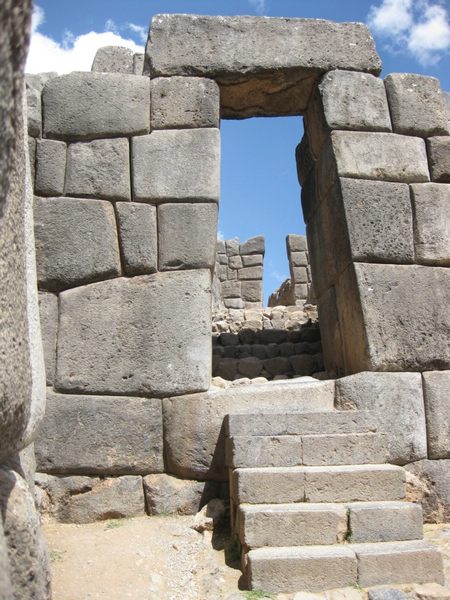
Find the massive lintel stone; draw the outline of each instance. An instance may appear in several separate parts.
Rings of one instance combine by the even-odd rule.
[[[152,24],[146,58],[152,77],[180,75],[205,76],[216,80],[221,88],[222,117],[239,117],[263,115],[299,114],[305,110],[312,87],[319,74],[335,69],[347,69],[379,74],[381,65],[371,34],[365,25],[357,23],[335,23],[323,20],[252,17],[214,17],[190,15],[166,15],[155,15]],[[184,43],[189,36],[189,44]]]
[[[35,447],[38,471],[62,474],[85,474],[114,475],[156,473],[164,471],[162,449],[162,425],[161,400],[154,399],[96,396],[78,396],[57,394],[48,392],[46,414],[40,428]]]
[[[60,296],[60,326],[58,344],[56,388],[61,391],[148,396],[174,395],[206,390],[210,382],[211,356],[210,307],[210,272],[205,270],[168,272],[106,281],[63,292]]]
[[[76,72],[53,78],[46,83],[43,90],[44,136],[59,139],[83,140],[148,133],[150,122],[150,83],[147,77],[114,73],[95,73]]]

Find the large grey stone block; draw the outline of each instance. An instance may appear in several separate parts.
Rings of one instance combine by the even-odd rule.
[[[389,74],[385,79],[385,83],[394,131],[402,134],[426,137],[434,135],[445,135],[449,134],[448,123],[448,117],[444,100],[441,92],[439,80],[433,77],[415,74],[399,73]]]
[[[302,438],[299,436],[237,436],[226,439],[226,465],[233,468],[247,467],[292,466],[298,466],[302,464]]]
[[[60,196],[64,194],[64,189],[66,166],[66,143],[54,140],[41,140],[37,140],[36,155],[36,168],[35,189],[36,195],[51,196]]]
[[[256,302],[263,303],[263,296],[262,279],[256,281],[248,280],[243,280],[241,284],[242,294],[242,299],[246,302]]]
[[[210,382],[211,356],[210,305],[210,272],[205,270],[169,272],[103,282],[64,292],[60,296],[60,327],[58,345],[56,386],[61,391],[131,395],[164,395],[190,393],[207,389]]]
[[[375,433],[348,433],[344,434],[335,434],[302,436],[303,465],[340,465],[357,464],[384,463],[388,459],[385,434]]]
[[[169,203],[158,206],[158,238],[159,270],[167,270],[185,268],[206,268],[210,269],[214,268],[216,254],[217,224],[218,206],[214,203]]]
[[[158,265],[158,248],[157,215],[156,207],[139,203],[117,202],[116,206],[121,253],[125,274],[134,275],[156,272]]]
[[[98,200],[83,200],[64,198],[48,199],[36,198],[34,208],[37,268],[39,285],[44,289],[55,291],[96,280],[120,275],[120,260],[114,209],[109,202]]]
[[[366,372],[342,378],[336,381],[336,407],[342,409],[371,410],[371,415],[378,423],[379,431],[386,433],[389,453],[389,463],[404,464],[427,456],[427,448],[424,406],[421,377],[419,373],[376,373]]]
[[[128,518],[145,515],[145,504],[142,477],[134,475],[127,475],[119,477],[104,477],[100,478],[84,476],[55,476],[43,474],[37,474],[37,484],[44,494],[44,504],[41,509],[59,522],[80,524],[117,518]]]
[[[261,235],[250,238],[244,242],[239,245],[239,253],[242,255],[256,255],[254,254],[264,255],[265,251],[265,241],[264,236]]]
[[[220,92],[217,83],[211,79],[195,77],[164,77],[151,80],[151,129],[170,129],[208,127],[219,128],[220,112]]]
[[[107,139],[76,143],[68,145],[67,158],[67,169],[65,193],[70,196],[96,197],[111,200],[130,200],[131,194],[129,153],[129,143],[127,138],[118,138],[111,140]]]
[[[62,395],[48,392],[46,414],[40,428],[35,444],[35,448],[38,471],[62,474],[95,474],[104,475],[139,474],[163,471],[162,438],[162,420],[161,401],[157,399],[129,398],[123,397]]]
[[[0,468],[0,509],[5,536],[8,556],[10,581],[14,600],[47,600],[51,599],[50,584],[50,567],[45,540],[40,525],[40,519],[35,507],[34,499],[25,480],[12,470]]]
[[[336,292],[347,373],[369,370],[402,371],[450,369],[450,348],[448,344],[448,333],[450,329],[450,314],[447,308],[450,301],[450,269],[412,265],[386,265],[354,263],[340,277]]]
[[[220,144],[219,129],[205,128],[203,129],[194,129],[155,131],[149,135],[132,138],[132,160],[133,196],[136,201],[209,201],[219,202]]]
[[[422,460],[406,465],[407,475],[407,499],[413,502],[419,502],[423,510],[424,521],[428,523],[448,523],[450,516],[450,459],[442,459],[440,460]]]
[[[218,81],[221,88],[222,114],[227,117],[237,117],[263,115],[298,114],[305,108],[317,74],[339,68],[380,73],[380,62],[371,36],[365,25],[353,23],[338,24],[321,20],[261,18],[257,17],[215,17],[188,15],[156,15],[153,20],[151,28],[151,41],[147,47],[146,61],[154,76],[190,75],[210,77]],[[189,47],[184,43],[189,34]]]
[[[42,115],[41,92],[30,86],[28,84],[26,88],[27,104],[28,135],[35,137],[40,137],[42,128]]]
[[[92,72],[116,73],[134,74],[133,61],[134,54],[131,49],[119,46],[105,46],[98,49],[94,57],[91,69]]]
[[[428,184],[418,184],[411,186],[414,211],[414,223],[415,245],[417,262],[423,264],[450,266],[450,185],[432,183]]]
[[[423,380],[426,420],[427,427],[428,449],[428,458],[433,459],[437,459],[450,458],[450,371],[423,372]]]
[[[450,183],[450,136],[438,136],[434,137],[428,138],[427,145],[430,167],[432,181],[439,183]]]
[[[382,542],[422,539],[423,533],[422,510],[418,504],[406,502],[366,502],[362,503],[354,503],[347,505],[350,535],[348,540],[353,543]]]
[[[46,381],[47,385],[53,385],[56,365],[56,351],[58,320],[58,297],[52,293],[39,292],[39,299],[40,321],[46,373]]]
[[[44,136],[59,139],[82,140],[111,137],[136,135],[148,133],[150,124],[150,82],[148,77],[113,73],[97,73],[76,72],[53,78],[46,83],[43,90]]]
[[[253,413],[256,409],[273,413],[282,410],[297,410],[301,412],[322,411],[332,411],[334,401],[334,381],[322,382],[314,381],[302,382],[297,379],[290,382],[263,384],[230,388],[222,390],[211,390],[204,394],[164,399],[163,406],[165,441],[165,453],[168,472],[187,478],[227,480],[227,472],[225,468],[225,433],[223,423],[225,415],[231,413]]]

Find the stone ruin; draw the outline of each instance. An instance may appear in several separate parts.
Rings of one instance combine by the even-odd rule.
[[[5,115],[4,141],[0,150],[0,276],[2,310],[0,459],[0,598],[49,599],[49,569],[33,496],[42,510],[64,523],[176,511],[192,513],[212,497],[230,498],[231,523],[242,549],[242,566],[248,587],[275,592],[432,581],[444,583],[440,553],[422,540],[422,523],[450,520],[450,313],[450,140],[448,100],[433,77],[397,73],[380,80],[381,64],[369,31],[363,24],[297,19],[161,15],[153,19],[141,76],[141,58],[109,50],[96,57],[94,72],[27,78],[29,151],[34,179],[34,237],[32,229],[32,192],[23,140],[22,83],[31,6],[24,0],[19,11],[7,0],[0,7],[1,105]],[[211,384],[212,354],[211,288],[216,256],[220,155],[219,118],[304,115],[306,133],[296,152],[312,277],[320,326],[302,322],[301,307],[290,305],[298,341],[267,339],[267,344],[321,343],[322,376],[220,387]],[[269,337],[279,328],[262,326],[236,332],[254,350],[257,331]],[[244,320],[256,321],[251,308],[244,309]],[[36,279],[39,287],[40,324],[37,315]],[[38,467],[33,478],[33,439]],[[40,326],[45,355],[45,374],[42,360]]]

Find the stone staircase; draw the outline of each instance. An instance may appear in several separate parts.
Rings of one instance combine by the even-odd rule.
[[[378,431],[372,413],[356,411],[314,413],[286,413],[228,414],[225,420],[226,436],[226,459],[230,472],[230,486],[232,526],[242,546],[242,568],[249,588],[275,593],[305,590],[311,592],[356,585],[367,587],[384,584],[421,583],[433,581],[443,583],[442,557],[437,550],[422,539],[423,526],[421,506],[405,501],[405,473],[403,467],[387,464],[386,434]]]

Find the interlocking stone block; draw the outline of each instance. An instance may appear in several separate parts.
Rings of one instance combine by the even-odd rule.
[[[263,265],[263,258],[264,258],[262,254],[257,254],[255,255],[245,255],[241,257],[243,266],[245,267],[252,266],[256,266]]]
[[[218,129],[206,128],[195,129],[156,131],[147,136],[132,138],[132,158],[133,194],[136,201],[206,201],[218,202],[219,196],[220,144],[220,135]]]
[[[62,474],[87,474],[112,475],[156,473],[164,471],[163,458],[162,418],[161,400],[155,399],[97,396],[80,396],[57,394],[50,392],[47,395],[46,413],[35,443],[35,448],[38,471]]]
[[[237,281],[223,281],[221,287],[221,293],[224,298],[235,298],[241,296],[241,282],[236,280]]]
[[[304,467],[253,467],[251,468],[240,468],[233,470],[230,474],[230,496],[235,504],[304,503],[306,491],[306,475]]]
[[[143,75],[144,61],[144,54],[142,53],[135,53],[133,56],[133,73],[136,75]]]
[[[238,276],[241,281],[248,280],[262,280],[263,274],[263,266],[254,266],[252,267],[244,267],[238,270]]]
[[[158,266],[157,231],[157,214],[156,207],[149,205],[137,203],[117,202],[116,206],[120,244],[125,273],[129,275],[136,275],[156,272]]]
[[[209,388],[211,363],[210,300],[210,272],[205,270],[169,272],[140,276],[129,279],[122,278],[86,286],[65,292],[60,295],[60,326],[58,344],[56,388],[62,391],[130,395],[163,396],[201,391]]]
[[[95,55],[92,66],[92,72],[115,73],[121,73],[130,74],[134,73],[133,64],[133,51],[129,48],[118,46],[105,46],[98,49]]]
[[[89,142],[80,142],[68,145],[67,160],[66,194],[71,196],[96,197],[111,200],[131,200],[129,154],[129,141],[125,138],[96,140]]]
[[[243,280],[241,283],[242,295],[242,299],[246,302],[263,302],[263,296],[262,281],[260,280],[255,281],[249,280]]]
[[[315,164],[315,159],[312,154],[311,147],[307,132],[305,122],[304,125],[304,134],[300,143],[296,148],[295,154],[296,160],[297,175],[300,186],[304,186],[307,180],[313,172]]]
[[[298,466],[302,464],[302,440],[300,436],[238,436],[227,438],[225,450],[226,452],[226,465],[233,468],[246,467],[255,467]]]
[[[360,464],[368,464],[372,463],[381,464],[385,463],[387,459],[387,454],[386,439],[384,434],[376,433],[362,433],[350,434],[346,434],[302,436],[303,460],[303,465],[337,465]]]
[[[402,371],[440,370],[450,368],[450,348],[448,344],[448,332],[450,328],[450,314],[447,308],[450,301],[450,269],[412,265],[389,265],[352,263],[340,277],[337,289],[337,300],[347,373],[369,370]]]
[[[423,534],[422,510],[420,505],[407,502],[365,502],[363,503],[353,503],[346,506],[349,512],[349,523],[350,539],[351,543],[383,542],[422,539]]]
[[[339,68],[366,71],[378,74],[380,70],[380,62],[371,36],[365,25],[353,23],[334,23],[321,20],[264,18],[256,17],[215,17],[188,15],[156,15],[153,20],[151,28],[151,41],[147,46],[146,59],[153,76],[191,75],[209,77],[216,80],[221,87],[222,114],[227,117],[238,117],[264,115],[296,114],[305,109],[317,74]],[[188,49],[184,43],[187,31],[190,41]]]
[[[428,138],[427,143],[428,152],[430,167],[432,181],[439,183],[450,183],[450,136],[438,136],[434,137]]]
[[[53,385],[56,365],[56,349],[58,322],[58,296],[49,293],[39,292],[39,301],[41,332],[44,354],[46,373],[46,381],[47,385]]]
[[[239,253],[242,255],[256,255],[254,254],[264,255],[265,251],[265,243],[264,236],[261,235],[250,238],[245,242],[239,245]]]
[[[36,170],[35,191],[37,195],[48,196],[60,196],[64,194],[64,188],[66,165],[66,143],[54,140],[38,140],[36,150]]]
[[[191,515],[195,514],[206,504],[211,500],[221,496],[221,483],[207,481],[207,482],[179,479],[166,474],[150,474],[143,478],[145,496],[148,513],[151,515],[178,514]]]
[[[151,126],[152,130],[158,129],[210,127],[219,128],[220,110],[220,92],[217,83],[211,79],[195,77],[164,77],[151,80]]]
[[[185,268],[204,268],[213,269],[215,262],[215,253],[217,234],[217,220],[218,208],[215,203],[169,203],[158,206],[158,232],[159,254],[159,270],[167,270]]]
[[[43,289],[55,291],[97,280],[120,275],[120,260],[114,209],[109,202],[98,200],[82,200],[66,198],[48,199],[36,198],[34,213],[38,283]]]
[[[428,445],[428,458],[433,459],[439,459],[450,458],[450,371],[423,372],[423,379]]]
[[[316,592],[336,588],[341,588],[357,585],[357,563],[355,554],[348,546],[336,546],[289,547],[279,548],[259,548],[250,551],[248,555],[248,581],[253,589],[259,589],[275,593],[303,590],[309,592]]]
[[[329,545],[343,542],[347,531],[347,512],[345,506],[337,504],[267,504],[263,505],[240,505],[237,519],[240,541],[250,548],[277,546]]]
[[[450,266],[450,185],[430,183],[430,184],[415,185],[411,186],[414,211],[414,232],[417,263],[446,266]]]
[[[449,131],[448,124],[448,117],[444,100],[438,79],[426,76],[413,74],[395,73],[389,75],[384,79],[390,108],[393,128],[396,133],[426,137],[437,135],[448,135]]]
[[[35,181],[36,163],[36,150],[37,140],[32,137],[28,137],[28,152],[30,167],[32,185],[34,186]]]
[[[25,73],[25,79],[27,88],[32,88],[36,90],[40,93],[42,93],[43,88],[47,81],[55,77],[59,77],[57,72],[44,72],[42,73]]]
[[[430,460],[422,460],[406,465],[408,490],[407,495],[407,499],[411,501],[420,503],[423,510],[424,522],[431,523],[447,523],[450,518],[450,459]]]
[[[41,135],[42,123],[41,92],[33,87],[26,85],[27,103],[28,134],[33,137],[38,137]]]
[[[371,411],[371,417],[378,426],[378,430],[387,434],[389,454],[389,463],[404,464],[427,457],[427,446],[424,404],[421,377],[419,373],[386,373],[366,372],[341,378],[336,381],[336,408],[350,410],[350,417],[355,409],[362,411]]]
[[[76,72],[54,78],[46,82],[43,91],[44,136],[58,139],[85,140],[101,138],[136,135],[148,133],[150,124],[150,81],[148,77],[114,73],[97,73]]]

